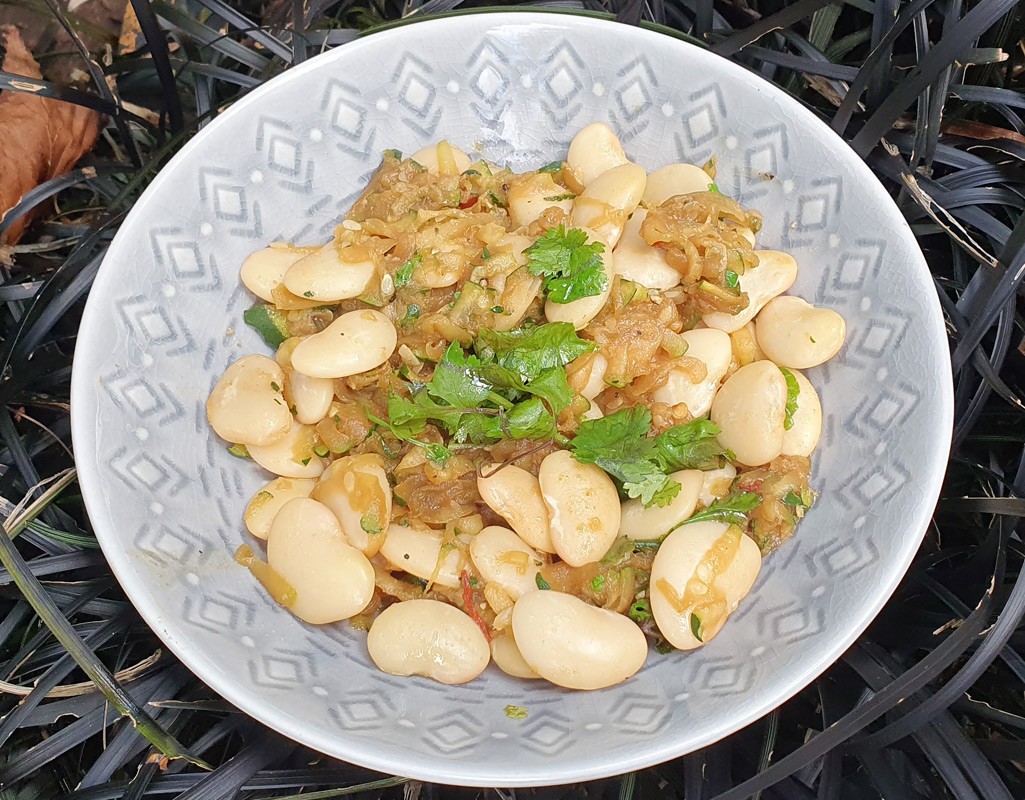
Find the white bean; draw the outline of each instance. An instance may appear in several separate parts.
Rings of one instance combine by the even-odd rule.
[[[608,365],[608,359],[600,352],[594,352],[581,357],[587,359],[587,374],[583,387],[579,390],[579,394],[589,401],[593,401],[606,387],[604,380]]]
[[[275,288],[281,285],[286,272],[294,263],[310,253],[312,248],[294,247],[282,242],[274,242],[267,247],[252,253],[245,259],[240,270],[240,280],[254,294],[268,303],[275,302],[272,293]]]
[[[600,407],[596,403],[592,402],[588,409],[581,415],[581,419],[586,420],[594,420],[603,418],[604,414]]]
[[[546,300],[544,309],[546,319],[550,322],[570,322],[576,330],[582,329],[599,313],[606,303],[610,295],[615,271],[614,257],[610,247],[606,244],[606,250],[599,255],[603,262],[605,273],[607,278],[605,288],[600,294],[581,298],[564,304],[556,303],[550,298]],[[588,238],[589,242],[600,241],[600,238],[589,232]]]
[[[329,508],[335,515],[348,542],[370,558],[382,548],[390,523],[392,511],[392,493],[382,459],[373,453],[339,459],[331,464],[312,491],[311,496]]]
[[[642,200],[649,206],[659,206],[668,199],[677,195],[708,191],[709,187],[713,182],[712,178],[701,168],[691,164],[679,163],[665,166],[649,174]]]
[[[419,578],[454,589],[460,586],[459,574],[466,567],[466,559],[462,550],[450,545],[442,552],[442,534],[426,528],[400,525],[393,523],[389,527],[379,553],[393,566]]]
[[[721,380],[729,368],[732,355],[732,345],[728,334],[713,328],[704,328],[683,332],[681,336],[688,346],[685,357],[694,358],[702,362],[706,368],[706,376],[696,384],[685,369],[671,369],[664,383],[653,395],[655,401],[672,405],[685,404],[690,415],[695,419],[707,414],[712,405],[713,398]]]
[[[701,470],[681,470],[671,474],[670,478],[682,485],[679,493],[664,508],[657,505],[645,508],[639,497],[625,501],[622,505],[620,533],[630,539],[656,539],[665,534],[692,515],[696,506],[703,482],[704,474]]]
[[[714,501],[727,495],[737,474],[736,468],[728,462],[721,468],[703,472],[703,480],[701,490],[699,494],[699,501],[703,507],[707,507]]]
[[[283,397],[284,372],[274,360],[264,356],[251,355],[240,358],[228,367],[213,389],[206,403],[207,418],[211,426],[220,437],[230,442],[251,445],[268,445],[284,438],[292,426],[293,420]]]
[[[362,246],[340,247],[332,241],[297,261],[289,267],[283,278],[284,287],[294,295],[321,302],[335,302],[356,297],[363,294],[375,272],[376,266],[368,250]]]
[[[317,481],[310,479],[296,479],[279,477],[264,485],[250,501],[244,513],[244,522],[251,535],[263,540],[267,538],[274,518],[283,505],[292,499],[309,496]]]
[[[791,429],[784,430],[782,454],[790,456],[810,456],[817,445],[821,435],[822,423],[822,411],[820,399],[814,387],[802,373],[795,369],[789,369],[797,382],[800,390],[797,399],[797,409],[793,416]]]
[[[573,566],[580,566],[600,560],[607,552],[619,533],[621,513],[618,492],[610,477],[600,468],[592,464],[583,464],[575,460],[569,451],[561,450],[547,455],[540,465],[538,479],[542,495],[549,512],[551,538],[556,551],[562,560]]]
[[[644,634],[630,619],[614,612],[592,606],[570,594],[548,590],[526,593],[514,605],[512,615],[512,627],[515,640],[526,663],[543,678],[557,685],[572,689],[591,690],[612,686],[632,676],[643,666],[648,650]]]
[[[721,629],[742,598],[749,592],[760,570],[761,558],[758,546],[737,527],[718,522],[708,521],[685,525],[673,532],[662,543],[652,564],[650,596],[652,613],[660,632],[675,647],[682,650],[694,649],[710,641]]]
[[[722,312],[712,312],[704,314],[702,319],[709,327],[716,328],[731,333],[746,325],[772,298],[783,293],[793,285],[797,275],[797,263],[791,255],[779,251],[763,250],[756,250],[760,263],[755,267],[746,269],[738,278],[740,291],[748,293],[749,306],[738,314],[732,315]]]
[[[502,671],[511,676],[523,679],[540,679],[541,676],[536,673],[524,659],[517,646],[512,631],[507,631],[497,635],[492,639],[491,648],[492,660]]]
[[[579,183],[586,187],[599,176],[612,169],[628,162],[621,143],[610,127],[603,123],[593,123],[580,130],[570,143],[567,156],[567,165]]]
[[[397,342],[397,334],[394,324],[383,314],[375,310],[365,309],[348,312],[338,317],[325,330],[307,337],[296,346],[292,354],[292,365],[299,372],[312,377],[327,378],[339,378],[366,372],[386,362],[394,352]]]
[[[787,388],[784,377],[777,366],[769,361],[758,361],[740,368],[727,379],[714,398],[711,409],[711,420],[722,428],[717,438],[721,445],[732,450],[740,463],[749,466],[757,466],[767,463],[781,454],[782,449]]]
[[[303,424],[315,424],[320,421],[326,416],[334,397],[334,384],[332,380],[327,378],[314,378],[292,370],[289,376],[289,385],[296,413],[296,419]]]
[[[572,192],[568,198],[565,189],[557,185],[550,173],[537,173],[528,178],[519,180],[510,185],[507,194],[509,215],[514,228],[525,227],[536,221],[547,208],[556,207],[569,214],[573,205]],[[562,200],[552,200],[553,197],[562,197]]]
[[[474,536],[470,545],[470,554],[474,565],[485,581],[497,583],[513,601],[528,591],[537,591],[536,576],[543,563],[537,552],[526,544],[512,530],[499,526],[487,526]]]
[[[662,251],[648,244],[640,234],[640,228],[648,212],[642,208],[638,208],[626,222],[623,231],[614,251],[617,272],[624,278],[651,289],[665,290],[676,286],[680,281],[680,273],[667,264]]]
[[[845,319],[833,309],[817,308],[796,296],[779,296],[768,302],[759,313],[756,320],[756,333],[759,345],[767,357],[781,366],[799,369],[805,369],[820,365],[836,355],[844,343],[846,332]]]
[[[269,532],[267,548],[268,564],[296,591],[296,599],[290,610],[304,621],[314,624],[337,622],[355,615],[364,610],[372,598],[375,586],[375,578],[372,566],[364,555],[346,543],[334,515],[323,505],[307,498],[296,498],[286,503],[275,517]]]
[[[461,174],[471,166],[471,160],[465,152],[443,140],[436,144],[430,145],[412,154],[409,158],[418,163],[429,171],[438,174],[450,176]]]
[[[293,421],[292,426],[283,438],[268,445],[246,445],[253,460],[262,467],[279,476],[293,478],[318,478],[324,470],[326,461],[315,454],[313,450],[318,441],[315,429]]]
[[[611,248],[615,247],[622,233],[627,216],[637,208],[645,188],[646,174],[643,168],[636,164],[627,163],[609,170],[593,180],[581,195],[575,199],[571,216],[573,226],[590,229]]]
[[[414,599],[393,604],[384,610],[374,622],[367,636],[367,646],[371,659],[385,673],[402,676],[424,676],[444,684],[461,684],[471,680],[483,672],[490,660],[490,649],[485,636],[469,616],[455,607],[439,601],[427,599]]]
[[[478,475],[477,488],[484,502],[495,512],[503,517],[524,542],[535,549],[547,553],[556,552],[550,534],[548,510],[543,498],[538,480],[534,475],[515,465],[508,465],[498,469],[498,464],[486,464]]]

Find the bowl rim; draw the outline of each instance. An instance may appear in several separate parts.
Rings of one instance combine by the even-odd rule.
[[[862,604],[848,629],[794,671],[776,690],[746,711],[707,731],[704,737],[680,747],[680,737],[662,736],[642,752],[618,756],[613,770],[596,763],[577,768],[553,758],[543,771],[519,775],[513,766],[489,770],[484,762],[405,763],[403,777],[451,785],[517,787],[556,785],[603,778],[656,765],[714,743],[755,722],[796,695],[832,665],[877,616],[904,577],[924,537],[945,476],[953,422],[953,383],[946,334],[938,298],[930,296],[922,306],[925,324],[931,326],[930,355],[939,366],[936,391],[938,410],[935,458],[923,465],[917,480],[904,489],[924,497],[912,530],[904,532],[898,559],[890,565],[868,603]],[[88,450],[79,461],[78,476],[84,500],[99,545],[121,587],[147,625],[192,673],[240,710],[279,733],[319,752],[388,774],[396,774],[391,754],[361,744],[359,736],[345,737],[291,724],[278,716],[276,705],[241,686],[164,623],[170,619],[149,597],[107,513],[100,465],[95,464],[95,373],[88,373],[87,357],[76,354],[72,369],[71,422],[74,447]],[[457,28],[468,24],[476,28],[540,25],[592,29],[603,35],[614,33],[658,40],[660,46],[687,50],[686,58],[712,59],[727,78],[770,95],[785,113],[793,116],[835,145],[874,201],[889,212],[896,234],[913,245],[908,271],[929,275],[928,265],[908,223],[876,176],[839,135],[793,97],[755,73],[689,41],[644,27],[625,26],[610,19],[559,11],[483,9],[424,19],[415,24],[440,29]],[[193,136],[160,171],[126,217],[105,256],[82,316],[78,342],[102,341],[105,322],[95,288],[115,279],[115,272],[103,269],[111,252],[126,243],[128,225],[160,193],[177,166],[202,148],[205,135],[262,102],[264,95],[290,81],[300,81],[309,72],[327,69],[340,59],[358,58],[361,53],[426,31],[409,24],[390,26],[308,59],[247,94]]]

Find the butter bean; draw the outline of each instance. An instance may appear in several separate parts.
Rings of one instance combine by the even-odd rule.
[[[759,345],[767,357],[781,366],[799,369],[805,369],[820,365],[837,355],[845,340],[846,327],[844,318],[832,309],[818,308],[795,296],[779,296],[768,302],[756,318],[756,333]]]
[[[369,309],[352,311],[341,315],[324,330],[306,338],[296,346],[292,354],[292,365],[299,373],[318,378],[339,378],[366,372],[386,362],[394,352],[397,342],[396,329],[388,317],[378,311]]]
[[[423,527],[405,526],[393,523],[388,527],[386,536],[379,552],[392,566],[422,579],[447,587],[456,588],[460,586],[459,574],[466,567],[466,557],[461,549],[451,546],[442,553],[442,534]]]
[[[581,129],[571,141],[567,156],[567,165],[579,183],[586,187],[598,177],[608,171],[628,162],[621,143],[611,128],[603,123],[594,123]]]
[[[662,543],[652,564],[650,598],[652,613],[662,635],[675,647],[682,650],[696,649],[714,638],[751,588],[760,570],[761,558],[758,546],[737,527],[718,522],[706,521],[685,525],[670,534]],[[695,627],[701,639],[694,635]]]
[[[665,290],[677,286],[680,281],[680,273],[666,263],[662,250],[649,245],[640,234],[640,228],[648,212],[642,208],[638,208],[624,224],[623,232],[614,250],[617,272],[624,278],[651,289]]]
[[[570,378],[570,384],[578,393],[589,401],[593,401],[606,387],[604,380],[608,365],[608,359],[600,352],[596,351],[584,355],[571,362],[568,372],[572,370],[574,374]]]
[[[331,464],[312,491],[311,496],[329,508],[336,516],[347,541],[368,557],[374,556],[382,548],[390,523],[392,511],[392,491],[380,456],[367,454],[339,459]]]
[[[502,516],[522,540],[531,547],[546,553],[554,553],[555,549],[550,535],[548,509],[543,498],[538,480],[534,475],[515,465],[508,465],[497,470],[498,464],[486,464],[477,477],[477,488],[484,502],[496,513]]]
[[[518,180],[511,184],[507,193],[509,214],[514,228],[525,227],[537,220],[546,209],[553,207],[560,208],[567,214],[571,211],[573,204],[573,197],[565,198],[566,190],[557,185],[550,173],[537,173],[528,178]],[[552,200],[553,197],[565,197],[561,200]]]
[[[368,250],[361,246],[340,247],[334,242],[329,242],[312,253],[300,259],[289,267],[283,278],[284,287],[294,295],[325,303],[354,298],[364,293],[377,268]]]
[[[703,507],[707,507],[714,501],[727,495],[737,474],[736,468],[731,464],[727,462],[724,466],[718,469],[703,472],[703,478],[701,490],[699,494],[699,501]]]
[[[577,462],[568,451],[560,450],[545,457],[540,466],[538,480],[544,501],[549,510],[549,524],[553,545],[560,558],[572,566],[580,566],[600,560],[607,552],[619,533],[621,514],[618,492],[610,477],[596,465]]]
[[[371,659],[385,673],[402,676],[424,676],[444,684],[464,684],[481,674],[490,661],[490,648],[482,632],[468,615],[451,605],[430,599],[416,599],[393,604],[384,610],[374,622],[368,634],[367,645]]]
[[[293,424],[292,418],[283,397],[284,372],[274,360],[261,355],[250,355],[239,359],[230,365],[216,384],[206,403],[207,419],[218,436],[230,442],[249,445],[268,445],[284,438]]]
[[[523,679],[540,679],[541,676],[536,673],[524,659],[510,630],[493,637],[491,645],[492,660],[502,671],[511,676]]]
[[[722,429],[717,438],[720,444],[734,451],[737,461],[748,466],[757,466],[767,463],[781,454],[784,432],[784,422],[787,391],[785,380],[778,367],[770,361],[759,361],[740,368],[727,379],[714,398],[711,409],[711,419]]]
[[[732,355],[732,344],[728,334],[713,328],[704,328],[683,332],[681,336],[688,346],[685,357],[697,359],[705,365],[706,373],[704,378],[696,382],[692,380],[692,375],[685,369],[671,369],[663,385],[656,390],[653,396],[656,401],[676,405],[683,403],[693,418],[701,417],[708,413],[721,380],[729,368]]]
[[[642,197],[646,180],[646,172],[637,164],[625,163],[602,174],[589,183],[583,194],[575,199],[571,216],[573,227],[591,229],[601,241],[605,241],[610,249],[615,247],[622,233],[628,215],[636,209]]]
[[[274,302],[273,290],[281,284],[288,269],[296,262],[312,252],[312,248],[294,247],[282,242],[274,242],[267,247],[250,254],[243,263],[240,272],[240,279],[247,289],[264,301],[270,303]]]
[[[549,590],[526,593],[515,604],[512,614],[512,627],[515,640],[526,663],[540,676],[557,685],[572,689],[591,690],[612,686],[632,676],[643,666],[648,651],[646,639],[640,629],[625,616],[590,605],[570,594]]]
[[[251,535],[263,540],[267,539],[272,522],[278,511],[289,501],[296,498],[308,497],[317,481],[310,479],[296,479],[279,477],[264,485],[250,501],[244,513],[244,522]]]
[[[699,167],[691,164],[678,163],[665,166],[648,175],[647,182],[643,196],[643,201],[650,206],[660,205],[668,199],[677,195],[708,191],[709,187],[713,182],[707,173]]]
[[[588,409],[580,417],[584,420],[592,420],[604,418],[604,414],[601,409],[597,404],[592,402]]]
[[[296,498],[286,503],[276,515],[269,531],[267,548],[268,564],[296,591],[296,601],[290,610],[298,617],[311,624],[324,624],[346,619],[363,611],[371,600],[375,586],[374,571],[366,557],[346,543],[334,515],[323,505],[307,498]]]
[[[691,516],[694,512],[703,483],[704,473],[699,470],[679,470],[669,476],[681,485],[680,491],[667,506],[661,507],[655,505],[645,508],[639,498],[630,499],[622,503],[620,533],[630,539],[656,539],[665,534]]]
[[[822,411],[820,399],[814,387],[802,373],[795,369],[789,370],[796,380],[800,389],[797,399],[797,409],[793,416],[793,426],[784,432],[782,454],[790,456],[810,456],[819,442],[822,426]]]
[[[474,536],[470,545],[470,553],[474,566],[486,582],[498,584],[513,601],[526,592],[537,590],[536,575],[543,563],[537,552],[522,541],[512,530],[499,526],[487,526]]]
[[[746,309],[735,315],[718,312],[707,313],[701,318],[709,327],[717,328],[730,334],[742,327],[755,317],[770,300],[788,290],[793,284],[797,275],[797,264],[793,257],[786,253],[768,250],[756,250],[759,260],[758,266],[745,270],[738,280],[740,290],[748,294],[749,304]]]
[[[249,453],[255,462],[265,469],[282,477],[295,478],[318,478],[324,470],[327,461],[317,456],[312,450],[319,440],[314,428],[294,421],[291,427],[284,437],[268,445],[247,445]]]
[[[447,176],[459,175],[471,166],[471,159],[465,152],[443,140],[434,145],[430,145],[412,154],[409,158],[424,167],[430,172]]]
[[[334,397],[334,384],[332,380],[325,378],[314,378],[292,370],[289,376],[289,385],[296,413],[296,419],[303,424],[315,424],[320,421],[326,416]]]

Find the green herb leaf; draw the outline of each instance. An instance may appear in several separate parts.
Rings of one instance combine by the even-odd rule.
[[[405,262],[396,272],[394,276],[394,284],[396,288],[406,286],[411,282],[413,273],[423,262],[423,257],[421,253],[417,253]]]
[[[795,508],[798,507],[805,507],[806,505],[803,499],[799,495],[792,491],[790,491],[785,496],[782,501],[784,505]]]
[[[289,336],[286,318],[275,306],[268,304],[258,304],[243,312],[243,321],[257,332],[269,347],[276,350]]]
[[[402,160],[402,151],[395,149],[386,149],[384,152],[385,157],[400,161]]]
[[[382,531],[382,527],[376,514],[371,513],[361,516],[360,521],[360,526],[363,531],[369,535],[379,535]]]
[[[527,718],[528,714],[527,708],[510,704],[504,707],[504,712],[508,718],[518,720]]]
[[[601,575],[597,575],[590,581],[590,585],[593,591],[600,592],[604,586],[606,580],[605,576]]]
[[[422,310],[420,306],[416,304],[409,304],[406,309],[405,315],[400,322],[401,325],[405,327],[410,325],[416,321],[422,314]]]
[[[649,600],[645,598],[635,600],[628,610],[628,615],[630,619],[639,624],[643,624],[649,622],[652,618],[652,614]]]
[[[475,343],[475,350],[484,359],[493,360],[502,365],[518,372],[525,381],[535,378],[545,370],[555,367],[564,367],[578,357],[594,349],[594,343],[579,338],[571,322],[556,322],[532,327],[524,327],[505,332],[501,332],[487,329],[481,330]]]
[[[732,270],[725,270],[725,280],[726,286],[732,289],[738,288],[739,284],[739,277],[738,273]]]
[[[606,249],[602,242],[587,243],[587,234],[581,229],[566,229],[564,224],[547,231],[524,251],[528,257],[528,268],[531,273],[545,278],[544,287],[549,299],[558,304],[565,304],[581,298],[599,295],[608,288],[609,280],[601,254]]]
[[[690,625],[692,633],[699,642],[704,642],[702,635],[702,619],[697,615],[691,612],[690,619]]]
[[[490,260],[491,256],[489,248],[485,246],[482,251],[482,260]]]
[[[780,369],[785,379],[787,390],[787,397],[785,409],[784,426],[785,430],[791,429],[794,424],[794,416],[798,409],[798,399],[800,392],[800,387],[794,375],[788,369],[780,367]]]
[[[708,190],[710,192],[718,194],[722,194],[722,193],[716,183],[714,181],[709,183]]]
[[[554,173],[562,170],[564,162],[560,161],[555,161],[541,167],[537,171],[541,173]]]
[[[681,524],[687,524],[704,521],[715,521],[733,524],[743,524],[747,521],[746,513],[761,505],[762,497],[757,493],[733,490],[725,497],[715,501],[709,506],[693,515]]]
[[[482,364],[477,356],[465,354],[458,342],[452,342],[437,365],[432,379],[427,387],[428,392],[435,398],[456,407],[475,409],[493,394],[493,388],[480,377],[479,371]]]
[[[251,457],[246,446],[243,444],[233,444],[227,448],[227,452],[232,455],[239,458],[249,458]]]
[[[537,572],[535,576],[535,581],[537,586],[539,590],[550,590],[551,586],[544,578],[540,572]]]
[[[720,467],[720,457],[725,456],[728,451],[718,443],[716,437],[720,432],[719,426],[707,419],[699,419],[688,423],[670,428],[655,438],[656,458],[664,472],[669,473],[685,469],[709,470]]]

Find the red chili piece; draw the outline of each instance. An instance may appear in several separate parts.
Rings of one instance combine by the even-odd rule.
[[[492,636],[486,624],[477,611],[474,604],[473,591],[469,581],[469,576],[467,570],[463,570],[460,574],[460,581],[462,588],[463,599],[466,612],[477,625],[480,629],[489,643],[492,641]]]

